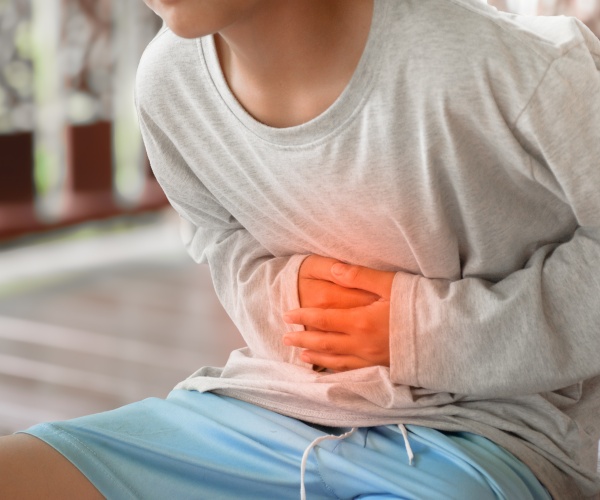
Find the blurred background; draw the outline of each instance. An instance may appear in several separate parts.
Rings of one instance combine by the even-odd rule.
[[[230,351],[243,345],[241,338],[222,309],[214,293],[207,267],[195,265],[184,253],[178,234],[178,221],[152,175],[138,129],[133,100],[135,72],[143,50],[163,23],[141,0],[0,0],[0,436],[42,421],[62,419],[113,408],[149,396],[165,396],[175,384],[203,365],[224,365]]]
[[[0,436],[42,421],[68,418],[109,409],[149,396],[165,396],[174,385],[202,365],[223,365],[230,351],[243,345],[242,339],[222,309],[212,288],[207,268],[193,264],[180,246],[176,214],[170,209],[151,172],[139,134],[133,102],[133,84],[137,65],[143,50],[161,26],[161,20],[139,0],[0,0]],[[600,0],[489,0],[497,8],[528,15],[572,14],[584,21],[596,34],[600,33]]]

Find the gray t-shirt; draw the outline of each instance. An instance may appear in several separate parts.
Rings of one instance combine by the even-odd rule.
[[[217,294],[249,346],[233,353],[224,368],[203,367],[177,387],[225,394],[303,420],[329,426],[368,426],[391,423],[406,423],[478,433],[505,447],[528,465],[555,498],[579,498],[600,492],[596,463],[600,421],[600,43],[579,21],[566,18],[524,18],[498,12],[479,0],[377,0],[368,43],[353,78],[338,100],[320,116],[302,125],[279,130],[254,120],[233,97],[221,72],[212,36],[185,41],[165,28],[149,46],[140,64],[136,91],[143,136],[156,177],[187,225],[184,241],[193,259],[209,264]],[[280,337],[291,328],[282,321],[282,312],[299,307],[296,275],[303,259],[311,253],[397,273],[391,300],[391,367],[373,367],[341,373],[319,373],[300,360],[300,349],[284,346]]]

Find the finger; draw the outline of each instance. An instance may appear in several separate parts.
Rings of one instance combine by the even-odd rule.
[[[331,272],[334,282],[342,286],[350,288],[355,288],[368,291],[386,299],[390,299],[392,284],[396,273],[377,270],[361,266],[346,264],[338,262],[332,265]]]
[[[370,315],[365,313],[368,306],[349,309],[335,309],[303,308],[294,310],[285,313],[283,317],[285,323],[303,325],[311,329],[316,329],[329,332],[348,333],[365,333],[369,331],[370,324],[369,319]]]
[[[356,349],[352,344],[352,339],[349,335],[342,333],[311,331],[305,331],[303,332],[290,332],[283,337],[283,341],[285,345],[306,349],[317,352],[322,353],[334,354],[339,355],[344,354],[348,355]]]
[[[306,280],[299,288],[299,299],[301,307],[306,308],[329,308],[340,309],[365,306],[374,302],[379,299],[379,296],[367,291],[356,289],[346,288],[329,281],[319,280]]]
[[[332,265],[339,262],[338,260],[331,258],[313,254],[308,256],[302,263],[299,270],[299,277],[307,279],[321,279],[330,281],[332,280],[331,269]]]
[[[342,372],[371,366],[375,366],[373,363],[355,356],[349,355],[339,355],[319,353],[311,351],[304,351],[301,355],[301,359],[305,362],[329,369],[335,372]]]

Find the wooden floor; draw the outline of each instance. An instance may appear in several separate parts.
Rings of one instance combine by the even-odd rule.
[[[101,249],[89,264],[80,262],[74,267],[68,252],[81,243],[77,238],[71,242],[10,249],[0,253],[0,286],[4,277],[12,275],[13,283],[1,285],[0,312],[0,435],[25,428],[37,422],[69,418],[109,409],[150,396],[165,396],[174,385],[201,366],[222,366],[232,350],[243,345],[240,335],[221,307],[213,290],[207,267],[195,264],[183,252],[178,242],[164,245],[165,220],[114,235],[83,239],[88,247]],[[21,266],[26,278],[15,279],[15,273]],[[156,252],[147,251],[148,241],[155,242]],[[27,276],[27,270],[37,266],[36,276]]]

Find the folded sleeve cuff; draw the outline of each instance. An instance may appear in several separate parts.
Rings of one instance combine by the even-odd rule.
[[[418,380],[418,359],[417,361],[415,300],[420,277],[400,272],[393,279],[390,309],[390,375],[393,383],[420,387]]]
[[[283,312],[300,308],[298,289],[298,276],[300,267],[308,255],[292,255],[289,259],[282,271],[281,282],[281,311]]]

